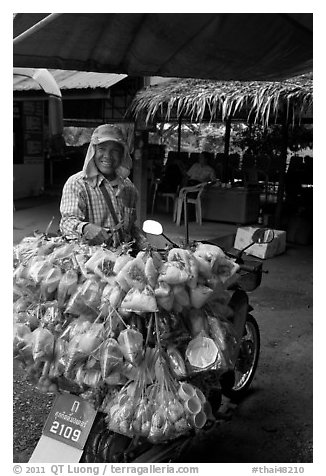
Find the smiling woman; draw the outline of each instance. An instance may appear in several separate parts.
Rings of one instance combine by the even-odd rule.
[[[108,141],[99,144],[95,146],[95,153],[94,160],[96,165],[99,170],[108,180],[113,180],[116,176],[116,172],[121,163],[123,155],[123,146],[118,143],[114,141]]]

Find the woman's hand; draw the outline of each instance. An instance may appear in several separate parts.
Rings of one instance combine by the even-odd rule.
[[[96,245],[101,244],[108,241],[111,237],[111,236],[106,230],[99,226],[89,223],[84,226],[83,231],[83,235],[86,239],[91,245]]]

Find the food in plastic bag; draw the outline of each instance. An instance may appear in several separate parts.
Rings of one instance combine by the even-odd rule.
[[[77,361],[82,360],[89,356],[93,352],[98,349],[100,345],[103,340],[103,324],[92,323],[86,331],[79,334],[75,334],[69,342],[67,348],[67,357],[65,375],[69,375],[70,372],[73,366]]]
[[[54,341],[55,343],[54,335],[47,329],[39,327],[33,331],[33,356],[34,360],[47,360],[49,361],[53,359],[54,347]]]
[[[218,349],[213,339],[203,336],[198,336],[191,340],[188,345],[185,354],[187,359],[192,367],[199,369],[204,369],[209,367],[214,364],[218,356]]]
[[[157,269],[154,264],[153,257],[149,256],[145,264],[144,272],[147,280],[149,284],[152,288],[154,288],[157,282],[158,274],[159,274]]]
[[[169,295],[156,298],[157,304],[160,307],[167,311],[172,311],[174,302],[174,294],[171,292]]]
[[[100,352],[100,363],[102,375],[104,379],[109,376],[110,373],[120,365],[122,364],[123,360],[123,354],[119,345],[117,341],[113,338],[109,338],[104,341],[101,347]]]
[[[41,290],[44,297],[46,298],[46,296],[52,293],[57,289],[61,279],[62,279],[62,273],[60,268],[56,266],[52,266],[51,268],[42,280],[41,285]]]
[[[120,272],[120,278],[122,273],[124,278],[127,282],[131,288],[135,288],[140,290],[144,289],[145,285],[146,285],[147,281],[145,274],[145,266],[143,260],[139,258],[135,258],[127,263]]]
[[[212,269],[209,261],[204,258],[203,257],[198,255],[194,255],[194,259],[196,260],[198,270],[198,274],[204,277],[204,278],[209,279],[212,275]]]
[[[147,285],[143,291],[141,291],[138,289],[130,289],[124,298],[121,304],[121,308],[126,310],[130,310],[134,312],[155,312],[158,310],[156,301],[154,293],[150,287]]]
[[[79,367],[76,373],[75,381],[81,386],[85,385],[91,387],[97,387],[100,382],[102,378],[101,371],[97,369],[88,369],[83,366],[79,366]]]
[[[138,331],[134,329],[126,329],[119,333],[118,342],[123,355],[128,362],[135,364],[139,362],[142,356],[143,352],[143,335]]]
[[[55,249],[49,257],[49,261],[52,263],[56,261],[68,258],[74,253],[75,249],[75,244],[71,243],[65,243]]]
[[[185,378],[187,375],[186,367],[183,359],[180,352],[173,346],[170,345],[167,349],[167,352],[168,362],[170,366],[171,370],[173,374],[176,378]]]
[[[134,259],[128,253],[124,253],[119,256],[118,256],[116,260],[113,269],[113,271],[117,276],[119,273],[128,262]]]
[[[122,300],[125,295],[125,293],[122,289],[117,283],[112,289],[111,292],[108,297],[108,300],[111,306],[111,307],[116,309],[121,303]]]
[[[175,301],[182,307],[190,307],[190,298],[188,293],[184,285],[176,285],[174,286],[173,287],[173,292]]]
[[[73,269],[68,269],[63,275],[59,283],[57,293],[57,297],[59,306],[63,306],[64,303],[67,297],[73,295],[76,291],[77,290],[78,278],[77,272]]]
[[[172,292],[172,289],[170,285],[163,281],[160,281],[154,290],[154,294],[156,297],[157,298],[165,297],[169,296]]]
[[[219,346],[227,363],[231,365],[231,361],[235,348],[237,347],[238,339],[233,326],[230,321],[220,319],[217,317],[207,314],[207,319],[209,327],[210,334],[214,340]]]
[[[223,282],[225,282],[237,272],[240,268],[240,267],[234,260],[227,257],[228,256],[223,256],[217,255],[212,264],[212,270],[214,274],[218,276],[221,280]]]
[[[47,260],[46,260],[41,257],[37,257],[31,265],[29,269],[29,274],[35,283],[40,283],[42,279],[44,279],[48,272],[52,269],[53,265]]]
[[[195,288],[190,289],[190,300],[191,304],[194,308],[199,309],[204,306],[209,299],[213,293],[212,289],[206,286],[203,285],[199,285]]]
[[[189,275],[186,271],[183,264],[179,262],[174,261],[172,262],[167,262],[162,265],[158,279],[159,281],[163,281],[171,285],[180,284],[185,283],[189,279]]]
[[[189,329],[192,336],[192,337],[196,337],[199,335],[206,335],[208,338],[208,331],[209,331],[206,314],[205,313],[202,309],[190,309],[189,313],[187,313],[186,321],[188,324]]]
[[[224,257],[225,257],[225,253],[224,252],[221,248],[215,245],[200,243],[201,242],[197,243],[196,249],[194,252],[194,256],[202,258],[209,262],[212,265],[217,256]]]

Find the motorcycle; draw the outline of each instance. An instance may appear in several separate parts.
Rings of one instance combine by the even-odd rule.
[[[252,314],[253,308],[249,302],[248,294],[256,289],[261,284],[263,269],[263,262],[249,257],[243,258],[243,254],[248,248],[257,243],[264,244],[271,242],[274,238],[273,229],[259,228],[254,232],[251,243],[241,250],[224,252],[227,256],[233,258],[239,266],[238,277],[228,288],[233,293],[228,305],[233,309],[233,315],[230,319],[238,338],[236,347],[232,355],[232,368],[222,373],[215,370],[209,370],[202,372],[203,380],[196,376],[187,380],[203,390],[210,405],[212,414],[202,429],[196,431],[206,431],[212,428],[219,418],[219,411],[222,401],[222,394],[233,402],[241,400],[247,392],[255,375],[259,359],[260,347],[260,335],[258,323]],[[195,432],[161,444],[151,444],[147,439],[139,437],[131,438],[121,434],[110,431],[105,422],[105,414],[98,413],[84,448],[81,462],[90,463],[102,463],[106,462],[125,463],[157,463],[176,462],[189,443]],[[161,224],[152,220],[146,220],[143,225],[143,232],[164,237],[173,248],[179,246],[164,234]],[[206,241],[200,241],[205,244],[214,244]]]

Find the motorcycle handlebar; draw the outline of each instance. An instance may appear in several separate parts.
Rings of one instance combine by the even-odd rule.
[[[243,271],[250,272],[254,272],[259,270],[259,269],[262,265],[262,263],[254,263],[252,264],[246,263],[242,264],[240,264],[240,269]]]

